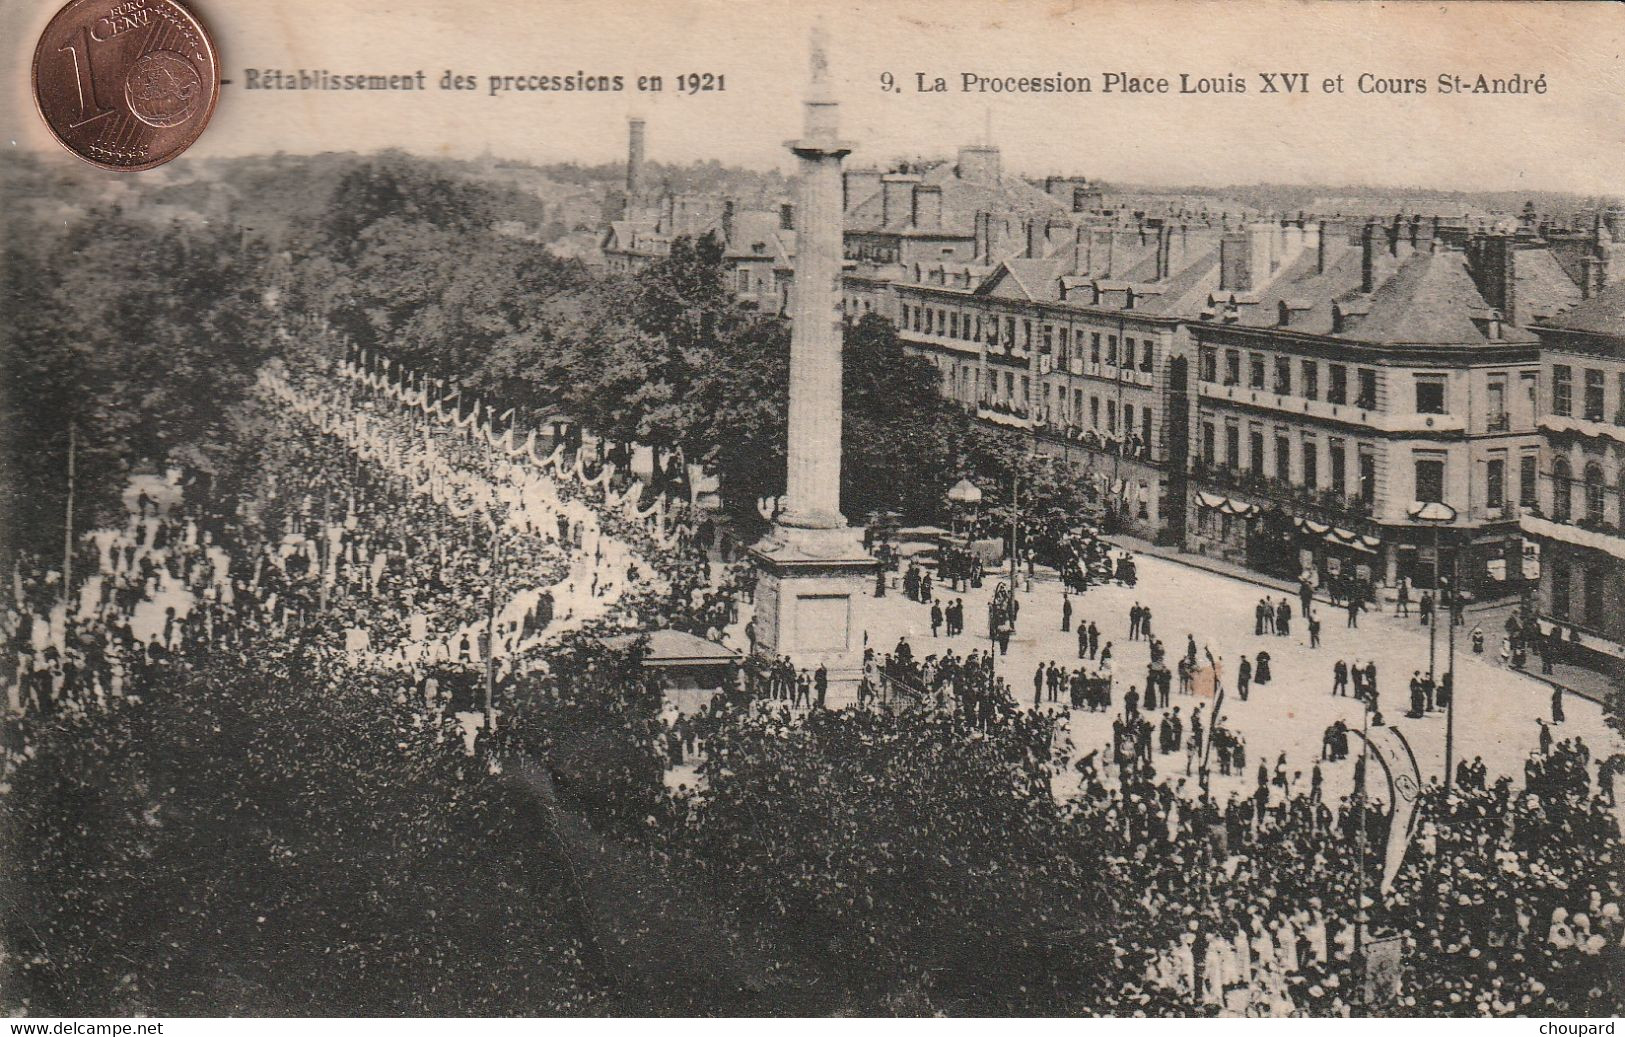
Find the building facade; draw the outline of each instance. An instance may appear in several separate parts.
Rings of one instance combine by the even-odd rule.
[[[1539,443],[1534,420],[1539,370],[1538,339],[1525,327],[1531,318],[1578,299],[1579,290],[1540,241],[1507,234],[1442,236],[1427,223],[1396,221],[1388,227],[1369,222],[1356,232],[1331,221],[1312,226],[1253,225],[1223,241],[1221,289],[1192,331],[1199,354],[1187,547],[1286,578],[1353,576],[1374,586],[1432,588],[1454,571],[1459,586],[1477,597],[1501,597],[1524,589],[1524,567],[1517,515],[1534,500]]]
[[[1540,407],[1539,493],[1537,505],[1522,516],[1522,531],[1539,547],[1540,571],[1537,612],[1544,623],[1557,625],[1588,662],[1618,669],[1625,660],[1625,282],[1606,287],[1607,266],[1594,266],[1591,298],[1533,327],[1542,341]]]

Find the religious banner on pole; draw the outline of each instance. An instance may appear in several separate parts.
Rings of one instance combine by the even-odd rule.
[[[1389,894],[1414,834],[1421,778],[1414,752],[1402,733],[1390,724],[1372,731],[1368,740],[1387,773],[1390,795],[1389,830],[1382,879],[1379,888],[1381,895]]]

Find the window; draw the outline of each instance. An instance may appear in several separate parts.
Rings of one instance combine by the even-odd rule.
[[[1551,410],[1554,415],[1570,416],[1572,412],[1572,371],[1567,365],[1553,365]]]
[[[1446,381],[1443,375],[1416,375],[1415,380],[1416,413],[1441,415],[1446,413],[1445,397]],[[1365,391],[1362,384],[1362,396]]]
[[[1033,328],[1031,320],[1022,320],[1022,336],[1021,343],[1023,348],[1030,349],[1033,344]]]
[[[1124,404],[1122,409],[1123,425],[1123,436],[1125,443],[1134,432],[1134,406],[1129,404]]]
[[[1123,341],[1122,364],[1121,366],[1126,369],[1131,369],[1134,363],[1136,346],[1136,340],[1130,337],[1125,337]]]
[[[1347,403],[1347,368],[1343,365],[1332,363],[1329,367],[1329,383],[1326,401],[1332,404],[1341,405]]]
[[[1359,499],[1367,505],[1373,504],[1375,497],[1375,458],[1371,448],[1362,445],[1358,449]]]
[[[1584,418],[1589,421],[1600,422],[1604,420],[1604,374],[1602,370],[1587,368],[1584,375]]]
[[[950,337],[957,339],[960,337],[959,314],[956,312],[950,314],[949,325]]]
[[[1073,395],[1073,401],[1072,420],[1074,424],[1081,424],[1083,417],[1084,410],[1082,389],[1075,389]]]
[[[1249,388],[1262,391],[1265,387],[1265,365],[1263,356],[1257,353],[1249,354]]]
[[[1202,426],[1201,453],[1202,459],[1209,464],[1213,463],[1216,443],[1216,433],[1215,426],[1210,422],[1204,422]]]
[[[1356,401],[1356,406],[1365,410],[1376,409],[1376,371],[1369,369],[1359,369],[1358,373],[1359,385],[1359,395]]]
[[[1275,475],[1277,480],[1283,484],[1289,484],[1291,480],[1291,459],[1289,438],[1284,434],[1277,434],[1275,441]]]
[[[1090,342],[1090,363],[1099,364],[1101,360],[1101,335],[1098,333],[1091,333]]]
[[[1114,335],[1107,335],[1107,349],[1105,363],[1109,366],[1115,366],[1117,363],[1117,337]]]
[[[1304,438],[1301,443],[1301,454],[1302,484],[1310,489],[1315,489],[1318,485],[1318,444],[1313,438]]]
[[[1022,375],[1022,402],[1024,407],[1030,405],[1031,397],[1029,376]]]
[[[1257,429],[1250,429],[1249,434],[1249,466],[1251,471],[1258,474],[1264,474],[1264,437],[1262,431]]]
[[[1618,376],[1616,396],[1616,405],[1613,418],[1614,425],[1625,425],[1625,371],[1621,371]]]
[[[1583,485],[1585,508],[1585,520],[1589,523],[1600,524],[1604,517],[1604,485],[1602,467],[1594,462],[1586,466]]]
[[[1226,424],[1226,465],[1233,470],[1239,468],[1239,427],[1234,424]]]
[[[1152,408],[1148,405],[1141,408],[1141,437],[1145,447],[1149,451],[1152,445],[1153,423]]]
[[[1532,452],[1521,455],[1519,459],[1519,505],[1527,508],[1536,506],[1538,498],[1538,456]]]
[[[1286,357],[1276,357],[1274,365],[1274,377],[1273,392],[1278,395],[1289,395],[1291,391],[1291,359]]]
[[[1487,384],[1486,420],[1488,430],[1492,432],[1509,430],[1509,423],[1506,407],[1506,380],[1500,377],[1492,377]]]
[[[1554,460],[1552,467],[1552,483],[1553,489],[1552,516],[1555,521],[1564,522],[1570,521],[1572,514],[1572,478],[1570,465],[1566,458],[1560,457]]]
[[[1107,400],[1107,427],[1108,433],[1115,436],[1117,429],[1117,411],[1116,402],[1112,400]]]
[[[1583,603],[1586,623],[1599,626],[1603,620],[1604,595],[1603,591],[1607,570],[1600,566],[1592,565],[1583,572]]]
[[[1493,510],[1498,510],[1504,507],[1507,500],[1506,493],[1506,462],[1504,458],[1493,458],[1488,461],[1486,472],[1486,508]]]
[[[1303,360],[1300,367],[1301,394],[1306,400],[1318,400],[1318,377],[1319,367],[1317,361],[1309,360]]]
[[[1092,395],[1090,398],[1090,421],[1091,427],[1098,429],[1100,424],[1100,397]]]
[[[1053,326],[1048,324],[1041,325],[1040,338],[1040,351],[1047,354],[1053,352]]]
[[[1225,359],[1225,378],[1224,385],[1229,386],[1240,385],[1240,353],[1235,349],[1226,350]]]
[[[1211,383],[1217,380],[1217,350],[1205,347],[1201,350],[1200,363],[1200,376],[1202,381]]]
[[[1334,439],[1329,441],[1330,483],[1331,488],[1341,494],[1346,492],[1347,485],[1346,474],[1346,457],[1344,443],[1340,440]]]
[[[1143,339],[1141,345],[1141,357],[1140,370],[1143,372],[1151,372],[1154,366],[1153,355],[1153,343],[1151,339]]]
[[[1064,367],[1068,364],[1070,351],[1069,344],[1070,337],[1068,328],[1063,327],[1059,331],[1059,363]]]
[[[1415,500],[1421,502],[1443,502],[1444,486],[1445,463],[1442,457],[1418,455],[1414,460],[1415,472]]]

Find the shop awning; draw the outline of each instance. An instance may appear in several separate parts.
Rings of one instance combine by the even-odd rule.
[[[1309,519],[1295,518],[1294,525],[1301,530],[1306,531],[1312,535],[1321,536],[1329,543],[1372,553],[1378,553],[1382,544],[1379,538],[1353,532],[1339,527],[1335,527]]]
[[[1198,490],[1196,498],[1199,505],[1214,510],[1218,510],[1233,515],[1248,517],[1253,517],[1259,514],[1261,510],[1257,505],[1239,501],[1220,495]]]

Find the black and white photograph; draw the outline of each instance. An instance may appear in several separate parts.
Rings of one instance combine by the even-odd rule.
[[[291,0],[10,0],[0,11],[0,1007],[16,1033],[229,1033],[245,1019],[371,1020],[876,1018],[1558,1020],[1573,1037],[1608,1033],[1625,1006],[1621,788],[1625,762],[1625,6],[1580,3],[1078,2]],[[142,1030],[24,1030],[23,1020],[125,1020]]]

